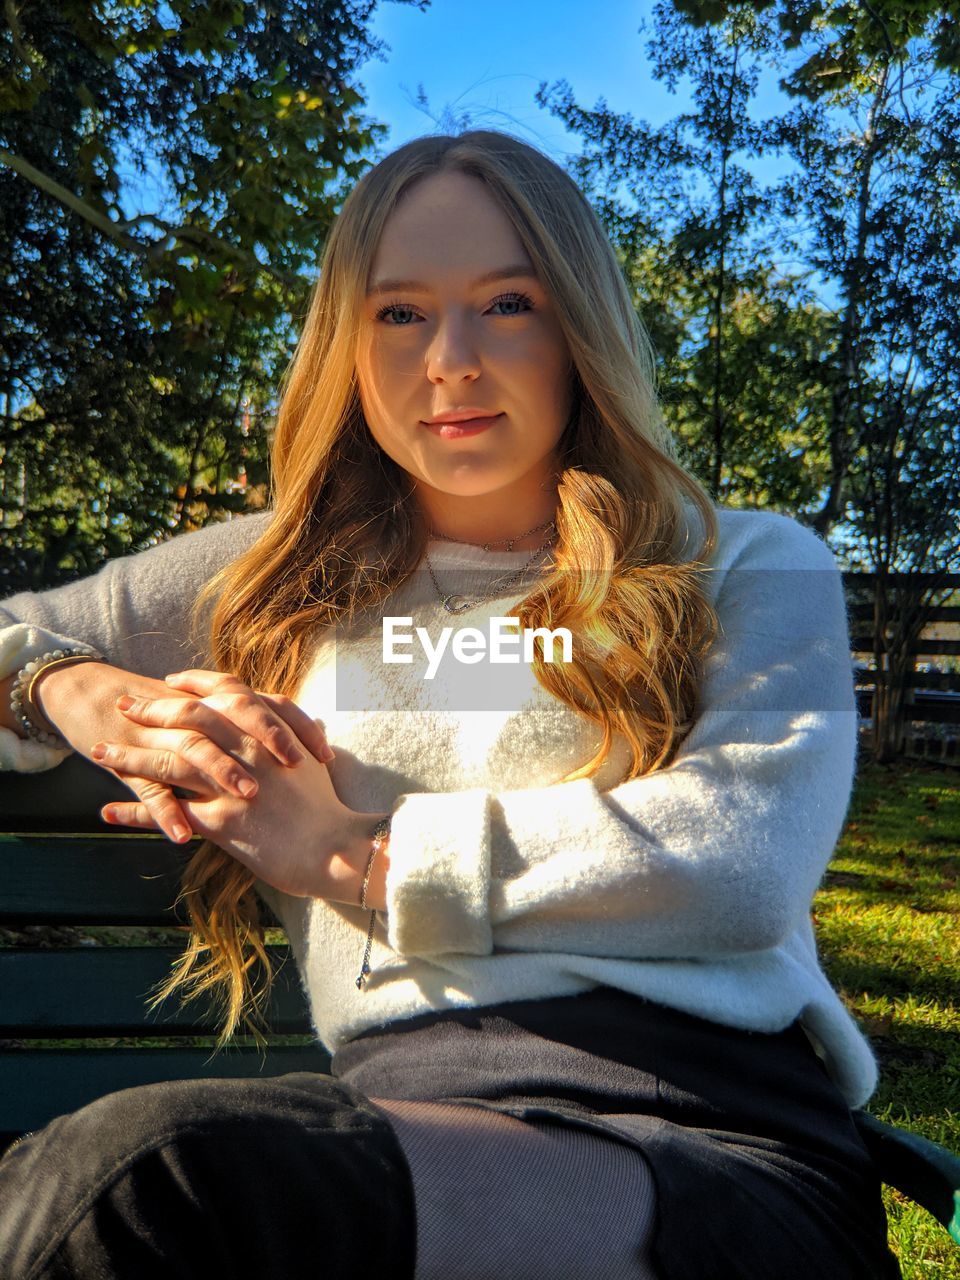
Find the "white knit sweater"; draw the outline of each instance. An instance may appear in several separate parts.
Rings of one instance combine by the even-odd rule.
[[[365,635],[320,637],[297,701],[323,723],[337,756],[329,768],[340,800],[362,812],[393,811],[386,912],[378,914],[368,984],[359,992],[355,984],[370,914],[355,906],[288,896],[258,882],[258,889],[287,929],[319,1038],[330,1051],[371,1027],[437,1009],[567,995],[605,984],[720,1023],[762,1032],[780,1031],[798,1017],[850,1106],[864,1105],[878,1075],[871,1050],[819,966],[809,907],[840,833],[850,796],[856,751],[856,714],[847,625],[839,572],[828,548],[814,533],[781,514],[719,510],[720,539],[708,585],[723,631],[710,656],[694,725],[670,768],[622,783],[630,752],[621,736],[599,776],[557,785],[557,778],[588,760],[601,743],[601,732],[543,689],[526,663],[466,665],[448,648],[432,681],[419,642],[395,646],[414,660],[408,665],[384,663],[380,617]],[[48,633],[93,644],[118,665],[155,677],[206,658],[187,644],[187,616],[194,588],[259,535],[268,516],[260,514],[213,526],[110,564],[88,580],[43,593],[15,595],[0,605],[0,676],[4,654],[49,646]],[[382,609],[402,634],[422,625],[435,645],[442,625],[481,628],[522,598],[517,588],[459,617],[441,612],[430,576],[419,570]],[[490,585],[489,570],[516,571],[530,553],[490,553],[465,545],[431,542],[428,556],[445,591]]]

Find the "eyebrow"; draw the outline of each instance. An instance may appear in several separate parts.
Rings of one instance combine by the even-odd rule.
[[[517,264],[498,268],[484,274],[473,281],[470,288],[476,288],[510,278],[522,278],[537,281],[538,277],[528,264]],[[367,297],[385,293],[408,291],[426,293],[432,292],[430,286],[424,282],[407,279],[389,279],[376,282],[367,291]]]

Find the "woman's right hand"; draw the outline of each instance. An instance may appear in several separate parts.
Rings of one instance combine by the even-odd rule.
[[[183,843],[192,838],[192,828],[172,788],[222,790],[246,799],[257,791],[257,779],[229,752],[230,732],[223,735],[222,743],[215,739],[216,728],[184,730],[176,751],[161,753],[156,777],[117,771],[102,763],[94,749],[103,741],[130,748],[155,747],[154,731],[131,720],[116,705],[122,696],[196,700],[192,694],[179,692],[164,682],[100,662],[84,662],[52,668],[38,676],[32,692],[41,713],[77,752],[114,775],[135,793],[162,831],[174,842]],[[243,731],[260,743],[280,762],[292,768],[303,758],[300,741],[326,762],[327,739],[318,725],[293,703],[261,694],[250,710]]]

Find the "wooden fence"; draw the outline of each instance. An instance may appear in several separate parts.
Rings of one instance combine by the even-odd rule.
[[[903,721],[902,754],[909,757],[934,760],[960,766],[960,605],[945,605],[931,611],[930,619],[913,648],[914,669],[905,697],[907,708]],[[874,615],[872,603],[861,603],[865,592],[873,589],[875,574],[848,572],[842,575],[848,596],[851,639],[862,733],[868,737],[871,731],[876,675],[874,668],[874,639],[868,628],[873,624]],[[960,589],[960,574],[952,574],[943,579],[943,588]],[[925,575],[890,575],[894,588],[906,578],[917,584]],[[891,618],[896,621],[896,613],[891,609]]]

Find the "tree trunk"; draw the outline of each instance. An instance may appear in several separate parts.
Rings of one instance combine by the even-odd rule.
[[[905,751],[906,727],[914,697],[917,645],[930,616],[937,581],[924,583],[915,577],[892,584],[886,574],[878,574],[875,587],[874,646],[876,681],[873,705],[873,754],[877,763],[889,763],[901,757]],[[895,616],[894,622],[889,619],[892,612]]]
[[[905,729],[909,705],[912,701],[912,685],[914,670],[914,662],[912,654],[906,664],[899,661],[878,672],[874,695],[872,751],[876,763],[889,763],[901,758],[905,749]]]
[[[848,466],[856,446],[850,437],[849,417],[855,391],[863,379],[859,351],[865,269],[865,257],[872,171],[880,141],[876,128],[876,121],[886,100],[889,67],[884,65],[864,133],[857,194],[854,253],[843,269],[843,289],[844,303],[839,335],[838,374],[832,389],[829,440],[831,474],[826,498],[809,523],[824,538],[844,513]]]

